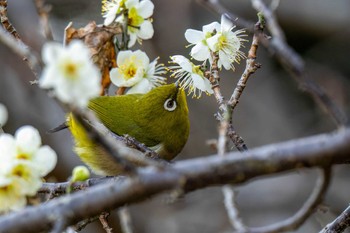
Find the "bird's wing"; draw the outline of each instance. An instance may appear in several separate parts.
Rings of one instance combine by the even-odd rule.
[[[89,108],[95,112],[97,116],[106,127],[113,132],[119,135],[129,134],[137,129],[138,127],[134,120],[137,116],[135,111],[137,106],[137,101],[141,95],[134,95],[112,96],[102,96],[91,100],[89,104]]]

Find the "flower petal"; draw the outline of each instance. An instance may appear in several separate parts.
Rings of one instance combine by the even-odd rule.
[[[204,78],[197,74],[192,74],[193,85],[197,88],[201,90],[210,94],[214,93],[213,92],[212,88],[211,90],[211,85],[208,79]]]
[[[149,64],[149,58],[146,53],[140,50],[137,50],[133,52],[133,55],[136,56],[136,61],[135,61],[137,66],[144,68],[146,68]]]
[[[114,69],[112,69],[110,73],[110,77],[113,84],[119,87],[130,87],[134,85],[140,81],[143,77],[143,71],[142,69],[138,69],[136,73],[133,77],[129,79],[125,79],[123,74],[121,73],[120,72],[118,68]]]
[[[138,5],[136,4],[139,4],[139,0],[126,0],[125,3],[126,8],[129,9]]]
[[[154,75],[155,71],[156,71],[156,67],[158,60],[158,58],[157,58],[153,60],[148,66],[146,70],[146,74],[147,76]]]
[[[185,33],[185,37],[188,42],[192,44],[196,44],[200,42],[204,39],[205,39],[205,36],[203,32],[198,30],[191,29],[187,29]]]
[[[152,23],[151,24],[150,20],[146,20],[140,25],[140,29],[137,34],[138,37],[144,40],[152,38],[154,34],[154,31]]]
[[[154,4],[149,0],[144,0],[140,1],[140,3],[138,7],[138,11],[139,15],[145,19],[151,17],[153,13],[154,9]]]
[[[127,91],[127,94],[134,94],[138,93],[139,94],[143,94],[148,92],[152,89],[152,85],[148,79],[143,78],[142,80],[132,87]]]
[[[116,5],[114,6],[104,15],[102,16],[105,18],[104,23],[105,26],[107,26],[111,24],[116,19],[117,15],[117,14],[119,7],[120,6]]]
[[[8,112],[6,107],[4,107],[6,106],[0,103],[0,128],[4,126],[6,123],[8,119]]]
[[[207,43],[209,48],[214,52],[217,52],[218,50],[218,46],[220,35],[221,34],[217,34],[207,39]]]
[[[234,26],[231,20],[229,19],[224,15],[222,15],[221,18],[221,32],[224,32],[231,31]]]
[[[192,73],[192,63],[185,57],[181,55],[173,55],[175,56],[171,56],[171,58],[175,63],[179,64],[182,69],[188,72]]]
[[[32,160],[36,166],[37,170],[38,169],[40,176],[45,176],[54,169],[57,163],[57,155],[55,151],[51,148],[48,146],[42,146],[36,152]]]
[[[23,126],[17,130],[15,134],[16,143],[18,150],[19,148],[20,153],[31,154],[32,154],[40,147],[41,143],[41,138],[39,133],[37,129],[31,126]]]
[[[62,45],[56,42],[49,42],[45,44],[44,45],[42,49],[42,57],[45,64],[47,64],[55,62],[57,57],[58,57],[62,50]]]
[[[16,148],[16,142],[13,136],[9,134],[1,134],[0,137],[0,174],[2,173],[6,173],[7,171],[12,165],[13,160],[16,158],[17,151]]]
[[[219,58],[218,65],[220,69],[222,64],[222,67],[223,65],[226,70],[229,70],[234,67],[231,65],[233,61],[231,61],[229,57],[223,52],[220,49],[219,54]]]
[[[205,25],[202,27],[203,31],[204,34],[208,33],[212,33],[215,29],[216,32],[219,32],[220,30],[220,23],[216,22],[213,22],[207,25]]]
[[[131,37],[129,37],[128,48],[130,48],[135,45],[137,38],[136,34],[134,33],[128,35]]]
[[[120,51],[118,54],[117,58],[117,62],[118,66],[119,66],[125,63],[126,61],[127,63],[128,58],[132,55],[132,51],[131,50],[128,50],[124,51]]]
[[[195,60],[199,61],[203,61],[207,60],[210,56],[210,52],[209,47],[203,44],[204,43],[200,43],[196,45],[191,49],[191,53],[190,54]]]

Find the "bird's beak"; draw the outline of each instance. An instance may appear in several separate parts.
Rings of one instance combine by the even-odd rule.
[[[175,96],[177,96],[179,92],[180,88],[180,86],[178,82],[175,82],[176,89]]]

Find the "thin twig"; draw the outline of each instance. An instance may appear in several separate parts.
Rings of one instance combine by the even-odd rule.
[[[212,61],[209,80],[210,80],[214,94],[219,106],[219,113],[218,111],[219,119],[218,133],[217,148],[218,154],[220,157],[224,157],[226,153],[228,132],[230,125],[232,125],[231,121],[232,115],[232,110],[224,99],[223,95],[222,95],[219,83],[218,64],[218,55],[212,52]],[[238,211],[235,207],[233,203],[232,195],[233,191],[229,186],[223,186],[222,190],[224,197],[226,210],[228,214],[231,223],[233,228],[239,230],[235,224],[235,220],[232,220],[233,216],[232,213],[238,213]],[[238,214],[234,215],[237,216]]]
[[[35,0],[35,5],[40,19],[41,27],[42,27],[45,38],[50,41],[53,40],[53,36],[49,23],[49,12],[51,11],[52,7],[51,5],[47,5],[45,2],[45,0]]]
[[[0,27],[0,42],[1,42],[9,48],[16,54],[24,60],[25,60],[35,76],[36,76],[41,73],[42,68],[41,65],[39,56],[35,55],[35,52],[30,49],[29,47],[20,40],[19,40],[14,37],[7,31],[2,27]]]
[[[221,116],[219,118],[220,120],[218,130],[218,135],[219,133],[217,147],[219,157],[220,156],[224,156],[225,152],[226,152],[227,140],[227,132],[229,120],[231,116],[231,112],[228,108],[227,104],[221,92],[220,86],[219,82],[220,80],[218,72],[218,58],[219,60],[218,54],[214,53],[212,53],[212,61],[209,80],[212,86],[213,91],[219,107],[219,112],[217,113]]]
[[[121,228],[123,233],[133,233],[133,229],[132,224],[130,212],[128,207],[126,206],[125,206],[118,209],[118,214],[120,221]]]
[[[99,220],[99,216],[94,216],[96,217],[93,217],[83,220],[79,222],[73,226],[72,227],[74,231],[78,232],[82,230],[89,224],[98,220]]]
[[[230,185],[224,185],[222,189],[224,196],[224,202],[229,218],[230,222],[234,229],[236,233],[243,233],[247,232],[246,226],[244,225],[242,221],[238,210],[236,206],[235,199],[236,201],[236,193]]]
[[[106,233],[113,233],[113,229],[109,226],[108,222],[108,218],[110,214],[107,212],[102,212],[99,217],[99,219]]]
[[[0,0],[0,21],[4,29],[10,33],[15,39],[20,41],[21,40],[19,35],[16,30],[10,22],[7,15],[7,0]]]
[[[246,85],[249,78],[261,65],[258,63],[256,63],[257,51],[259,43],[259,35],[262,34],[264,27],[264,21],[261,15],[257,15],[259,16],[259,21],[255,25],[255,29],[253,37],[251,46],[249,50],[248,55],[246,62],[246,67],[232,94],[230,100],[229,98],[228,104],[233,111],[236,106],[237,105]],[[232,116],[230,119],[228,129],[228,135],[231,139],[234,144],[239,151],[243,151],[247,150],[247,146],[245,145],[244,141],[236,132],[233,127],[232,122]]]
[[[317,181],[313,191],[307,200],[301,208],[291,217],[283,221],[268,226],[256,228],[250,228],[249,231],[251,233],[276,233],[290,231],[296,229],[303,224],[306,220],[314,211],[318,205],[322,202],[325,195],[330,182],[331,174],[331,168],[324,168]]]
[[[226,109],[225,105],[225,101],[220,88],[220,82],[219,84],[220,78],[218,72],[218,58],[219,60],[218,54],[212,53],[211,52],[212,59],[211,70],[208,72],[206,72],[206,76],[207,76],[211,84],[213,92],[214,92],[214,96],[218,104],[219,108],[219,114]],[[219,115],[219,120],[221,120],[220,117],[223,117]]]
[[[72,184],[69,183],[71,182],[51,183],[43,183],[42,187],[38,190],[38,193],[52,193],[56,195],[60,195],[65,194],[68,186],[71,185],[72,189],[72,191],[84,190],[88,188],[89,187],[95,186],[103,183],[110,182],[120,182],[126,178],[125,176],[107,176],[109,177],[97,178],[91,178],[86,181],[82,182],[76,182]]]
[[[240,97],[243,92],[247,82],[249,78],[262,65],[256,63],[257,51],[259,39],[259,34],[261,34],[264,28],[264,21],[261,15],[259,15],[259,20],[255,25],[255,29],[251,45],[246,62],[246,67],[230,99],[227,104],[230,109],[226,112],[228,119],[224,117],[222,119],[220,129],[224,134],[229,136],[234,143],[236,147],[239,151],[243,151],[248,150],[243,140],[234,130],[232,123],[232,114],[234,109],[238,103]],[[234,203],[234,192],[230,186],[224,186],[222,189],[225,199],[225,205],[232,227],[238,232],[246,232],[246,228],[243,223],[239,217],[239,212]]]
[[[335,220],[328,224],[327,225],[326,227],[322,229],[319,233],[340,233],[344,231],[345,229],[350,227],[350,206],[348,206]]]
[[[230,122],[227,133],[229,138],[231,139],[238,151],[242,152],[248,150],[248,148],[245,143],[243,139],[235,130],[232,124],[232,122]]]
[[[256,63],[257,51],[259,44],[259,35],[261,35],[265,26],[264,24],[264,20],[262,16],[258,14],[259,18],[259,20],[255,25],[255,29],[252,41],[251,47],[250,47],[246,61],[246,67],[237,85],[228,102],[228,105],[233,109],[235,108],[239,101],[240,97],[242,94],[245,88],[247,82],[251,75],[255,73],[257,69],[261,67],[260,63]]]
[[[168,164],[168,162],[162,159],[158,153],[152,150],[146,146],[142,143],[138,141],[134,138],[128,135],[125,135],[122,137],[119,136],[122,141],[128,146],[132,148],[134,148],[144,153],[144,155],[158,161],[162,163]],[[119,135],[114,135],[117,136]]]
[[[76,192],[50,201],[42,205],[30,207],[18,212],[14,212],[0,217],[0,232],[41,232],[49,229],[57,217],[65,217],[67,226],[72,225],[84,219],[95,216],[104,211],[109,211],[127,204],[135,203],[149,198],[160,193],[173,190],[181,185],[185,193],[202,188],[225,183],[239,184],[263,175],[275,174],[305,167],[323,167],[350,161],[350,128],[339,131],[277,144],[269,145],[247,151],[243,153],[231,152],[224,157],[215,156],[205,157],[184,161],[180,161],[163,170],[148,168],[138,168],[136,177],[126,177],[123,181],[115,183],[110,182],[94,186],[82,192]],[[89,203],[89,209],[86,208],[86,203]]]

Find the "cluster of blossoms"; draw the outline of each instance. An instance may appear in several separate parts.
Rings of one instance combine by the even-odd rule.
[[[230,20],[223,15],[221,18],[221,23],[215,22],[209,24],[202,27],[202,31],[191,29],[186,30],[185,37],[192,47],[190,54],[193,59],[204,63],[201,65],[195,65],[188,59],[181,55],[171,56],[172,63],[179,64],[169,67],[173,72],[172,76],[178,78],[180,86],[185,89],[188,89],[189,94],[193,93],[193,97],[200,97],[202,92],[208,94],[212,94],[211,86],[209,81],[205,76],[202,67],[206,66],[208,61],[210,66],[213,61],[213,55],[218,56],[217,64],[220,70],[223,66],[227,70],[231,69],[234,70],[234,63],[239,61],[245,57],[243,52],[240,51],[243,41],[245,41],[242,37],[243,30],[232,31],[235,27]]]
[[[234,64],[235,62],[239,63],[241,59],[245,57],[244,53],[240,50],[242,46],[242,42],[246,40],[242,38],[244,30],[231,31],[236,27],[232,23],[226,16],[222,15],[221,20],[221,24],[216,22],[206,25],[202,27],[202,31],[191,29],[186,30],[185,35],[186,40],[194,47],[191,50],[190,54],[195,60],[200,61],[205,61],[209,60],[211,64],[213,58],[211,53],[217,53],[218,57],[218,66],[221,70],[222,66],[227,70],[231,69],[234,70]]]
[[[152,89],[158,86],[162,85],[166,83],[166,78],[159,76],[166,73],[163,64],[157,64],[158,58],[150,63],[150,59],[145,53],[139,50],[133,51],[128,50],[126,51],[122,51],[118,53],[117,62],[118,67],[111,70],[110,75],[112,83],[119,87],[130,87],[127,92],[127,94],[140,93],[146,93]]]
[[[142,40],[144,40],[152,38],[154,33],[151,16],[152,16],[154,8],[154,4],[149,0],[102,0],[102,12],[104,19],[104,25],[108,26],[114,22],[120,23],[123,25],[127,25],[127,33],[129,37],[128,48],[131,48],[137,41],[141,44]]]
[[[212,65],[214,57],[217,57],[217,64],[219,69],[234,70],[234,64],[244,58],[244,54],[240,51],[243,41],[243,30],[231,31],[235,28],[230,20],[222,16],[221,23],[215,22],[203,26],[202,31],[191,29],[186,30],[185,37],[192,47],[190,54],[193,59],[203,63],[198,66],[184,56],[176,55],[171,57],[171,62],[175,64],[170,66],[171,76],[177,79],[180,87],[188,90],[188,94],[199,98],[203,92],[209,95],[213,93],[211,85],[205,74],[205,68]],[[85,107],[90,99],[99,94],[100,73],[89,58],[89,51],[82,42],[73,41],[66,48],[56,44],[46,44],[43,49],[43,59],[46,65],[39,83],[41,87],[52,89],[55,95],[64,103],[73,103],[80,107]],[[126,94],[139,93],[145,93],[156,87],[166,83],[166,78],[162,77],[166,72],[166,68],[161,64],[157,64],[158,58],[151,62],[147,55],[141,51],[121,50],[117,56],[117,68],[113,68],[110,72],[110,77],[113,84],[119,87],[128,88]],[[138,41],[151,38],[154,32],[151,20],[154,8],[153,3],[149,0],[102,0],[102,10],[105,25],[109,25],[114,22],[119,23],[123,26],[130,39],[127,48],[131,47]]]
[[[48,146],[41,146],[41,138],[38,131],[31,126],[23,126],[16,131],[15,136],[8,134],[1,134],[0,139],[0,214],[12,210],[18,210],[26,205],[26,197],[35,195],[37,191],[41,186],[42,182],[42,177],[46,176],[55,167],[57,160],[57,154]]]
[[[119,87],[125,87],[129,88],[126,94],[141,93],[145,93],[158,86],[166,84],[166,78],[160,76],[167,72],[162,64],[157,64],[158,58],[151,62],[146,53],[139,50],[135,51],[125,50],[127,51],[119,51],[117,58],[117,68],[111,69],[110,74],[111,80],[113,84]],[[125,28],[129,38],[127,48],[132,47],[137,41],[141,44],[142,40],[151,39],[154,33],[151,16],[152,16],[154,8],[154,4],[149,0],[102,0],[102,12],[104,19],[104,25],[109,25],[115,22],[120,23]]]

